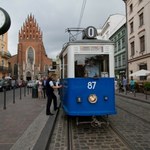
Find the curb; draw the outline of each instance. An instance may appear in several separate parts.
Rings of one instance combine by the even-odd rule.
[[[54,127],[54,121],[55,123],[57,116],[58,112],[57,110],[56,114],[50,117],[49,118],[46,123],[44,128],[43,129],[35,145],[34,144],[33,150],[46,150],[48,146],[50,137],[51,137],[52,131]]]
[[[115,93],[115,95],[123,97],[128,98],[139,101],[144,102],[150,104],[150,101],[147,101],[150,99],[145,99],[144,95],[142,98],[138,98],[137,96],[139,95],[134,96],[130,96],[125,94]]]

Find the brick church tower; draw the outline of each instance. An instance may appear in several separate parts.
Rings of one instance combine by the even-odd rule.
[[[18,71],[18,79],[28,80],[32,80],[46,75],[49,67],[52,66],[52,60],[49,58],[48,58],[46,53],[45,50],[42,39],[42,33],[33,15],[30,14],[27,18],[20,31],[19,32],[18,54],[16,55],[17,59]]]

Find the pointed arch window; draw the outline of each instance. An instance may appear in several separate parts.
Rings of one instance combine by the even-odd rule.
[[[34,58],[34,53],[32,48],[30,47],[28,50],[28,63],[29,63],[33,64]]]

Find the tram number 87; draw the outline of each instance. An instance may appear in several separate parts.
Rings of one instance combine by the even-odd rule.
[[[96,85],[96,82],[94,81],[90,82],[87,83],[87,88],[90,89],[95,89]]]

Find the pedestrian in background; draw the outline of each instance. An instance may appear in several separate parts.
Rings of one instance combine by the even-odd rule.
[[[130,85],[131,94],[133,91],[134,93],[135,87],[135,82],[133,78],[133,76],[131,76]]]
[[[46,115],[53,115],[50,110],[50,108],[52,100],[53,100],[54,108],[55,112],[58,108],[57,103],[57,98],[55,94],[54,93],[54,89],[58,89],[62,87],[61,85],[54,85],[54,82],[57,81],[57,75],[56,74],[52,74],[51,76],[50,74],[46,82],[46,90],[47,100],[46,111]]]
[[[115,79],[115,90],[119,89],[118,88],[118,82],[116,77]]]
[[[47,77],[44,77],[42,82],[43,88],[43,95],[45,99],[46,97],[46,83]]]
[[[126,76],[123,76],[123,80],[122,81],[124,93],[126,93],[127,85],[127,81]]]
[[[43,91],[42,80],[41,78],[38,82],[38,97],[41,99],[43,96]]]

